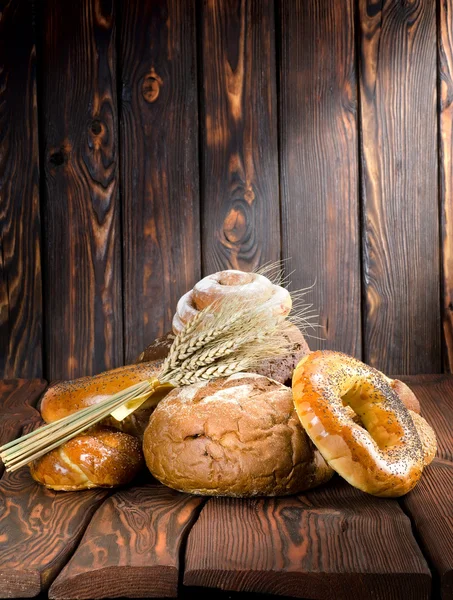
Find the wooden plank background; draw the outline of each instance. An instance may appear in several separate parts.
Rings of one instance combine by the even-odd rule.
[[[307,0],[84,0],[66,5],[56,0],[0,0],[0,376],[66,378],[95,373],[132,360],[158,335],[168,330],[177,300],[201,275],[230,266],[248,270],[281,258],[294,290],[315,284],[309,296],[319,313],[319,339],[309,339],[312,348],[333,348],[356,355],[391,375],[450,371],[453,363],[452,68],[452,0],[398,2]]]
[[[42,179],[43,248],[45,337],[45,371],[49,378],[70,378],[117,366],[123,362],[122,288],[120,242],[119,176],[116,38],[116,12],[113,0],[101,3],[84,0],[67,5],[55,0],[36,4],[42,11],[39,16],[43,35],[39,45],[41,81],[39,93]]]

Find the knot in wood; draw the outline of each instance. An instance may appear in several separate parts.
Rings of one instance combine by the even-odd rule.
[[[103,127],[100,119],[94,119],[91,124],[91,130],[93,134],[97,136],[97,135],[101,134]]]
[[[66,158],[67,158],[63,150],[59,150],[59,151],[54,152],[50,155],[49,159],[49,163],[54,167],[58,167],[62,165],[66,162]]]
[[[230,209],[224,220],[223,227],[223,232],[226,240],[232,244],[239,244],[243,241],[247,234],[248,228],[248,221],[246,211],[246,206],[242,203],[236,202]]]
[[[159,97],[160,88],[163,83],[162,79],[158,76],[153,67],[150,71],[146,76],[143,81],[142,88],[142,93],[145,100],[149,103],[153,102]]]
[[[253,191],[252,187],[249,186],[245,192],[244,194],[244,198],[249,205],[251,205],[253,202],[255,198],[255,195]]]

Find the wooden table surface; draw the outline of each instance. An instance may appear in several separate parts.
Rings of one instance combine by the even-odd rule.
[[[69,493],[53,492],[33,482],[26,467],[12,474],[3,472],[0,483],[0,598],[47,597],[58,599],[128,597],[230,598],[268,594],[284,597],[331,599],[453,598],[453,375],[429,375],[404,378],[420,399],[423,414],[437,431],[439,447],[436,459],[426,470],[416,489],[402,499],[377,499],[356,490],[337,477],[327,485],[296,497],[252,499],[202,498],[174,492],[145,475],[132,485],[118,490],[97,490]],[[32,428],[40,418],[36,407],[47,383],[39,380],[9,380],[0,382],[0,445]]]

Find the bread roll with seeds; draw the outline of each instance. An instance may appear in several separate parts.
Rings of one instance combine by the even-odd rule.
[[[411,490],[420,479],[424,464],[424,453],[421,441],[410,413],[389,383],[388,378],[378,371],[354,358],[338,352],[328,351],[317,351],[303,358],[293,374],[293,398],[299,418],[305,430],[324,458],[333,469],[354,486],[373,495],[389,497],[401,496]],[[354,421],[346,407],[348,404],[358,416],[362,425]]]
[[[47,424],[70,415],[81,409],[97,404],[102,400],[132,385],[153,377],[158,373],[163,360],[156,360],[136,365],[128,365],[92,376],[84,377],[68,381],[58,382],[47,389],[41,401],[40,410],[43,419]],[[150,416],[155,406],[169,390],[163,387],[159,389],[134,412],[122,421],[118,421],[111,417],[104,419],[100,424],[115,428],[129,434],[142,438]]]

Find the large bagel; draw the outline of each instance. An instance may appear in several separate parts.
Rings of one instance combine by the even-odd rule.
[[[374,495],[392,497],[400,496],[411,490],[420,478],[424,463],[422,444],[410,414],[383,374],[358,360],[338,352],[328,351],[316,351],[303,358],[297,366],[293,376],[293,397],[297,413],[305,430],[330,466],[355,487]],[[364,427],[354,422],[346,406],[350,406],[359,416]]]

